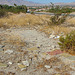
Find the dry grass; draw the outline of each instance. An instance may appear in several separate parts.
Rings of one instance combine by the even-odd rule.
[[[71,18],[67,18],[66,22],[70,23],[71,24],[75,25],[75,17],[69,17]]]
[[[21,26],[32,25],[30,26],[37,25],[43,25],[47,22],[45,21],[49,19],[49,16],[45,15],[35,15],[27,14],[19,13],[21,14],[16,14],[12,15],[7,18],[5,18],[5,17],[0,19],[0,24],[1,26],[4,25],[11,27],[15,26],[16,27]]]
[[[40,31],[42,31],[49,35],[53,33],[56,35],[58,35],[62,33],[67,34],[71,32],[73,30],[67,27],[57,26],[44,26],[40,28]]]
[[[18,14],[13,14],[8,17],[1,18],[0,21],[0,27],[10,27],[8,28],[13,27],[18,27],[31,26],[29,27],[34,26],[38,26],[39,25],[40,26],[39,30],[44,32],[48,34],[52,33],[53,31],[57,34],[62,33],[60,32],[64,32],[66,34],[70,32],[71,30],[71,29],[66,27],[56,26],[48,25],[48,23],[50,20],[50,16],[48,15],[37,15],[27,14],[22,13]],[[75,24],[75,18],[73,17],[71,18],[67,18],[66,22],[70,23],[71,24]]]
[[[25,46],[26,44],[23,38],[18,35],[10,34],[0,34],[0,39],[1,41],[0,42],[4,42],[4,44],[9,44],[15,46]]]
[[[6,41],[4,42],[14,45],[21,46],[25,46],[25,44],[24,39],[23,39],[18,35],[8,35],[8,37],[6,37]]]

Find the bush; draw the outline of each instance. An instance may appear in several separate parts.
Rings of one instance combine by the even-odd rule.
[[[6,12],[4,10],[0,10],[0,18],[6,16]]]
[[[34,14],[34,11],[31,11],[31,14]]]
[[[72,31],[72,32],[66,35],[66,37],[61,36],[59,40],[61,42],[58,43],[61,49],[62,50],[69,53],[74,54],[75,54],[75,31]]]
[[[54,17],[53,15],[50,19],[52,24],[54,24],[58,25],[65,22],[67,16],[72,12],[72,8],[66,7],[68,6],[61,7],[57,5],[58,6],[54,6],[53,2],[52,4],[51,2],[51,9],[49,9],[49,12],[54,13]]]

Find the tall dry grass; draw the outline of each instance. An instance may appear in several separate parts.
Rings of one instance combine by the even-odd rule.
[[[26,41],[25,43],[24,38],[21,37],[21,36],[13,34],[7,33],[9,34],[5,34],[4,33],[0,34],[0,42],[5,44],[9,44],[15,46],[19,46],[17,47],[21,46],[25,46],[26,45]]]
[[[70,17],[66,19],[66,22],[71,24],[75,25],[75,17]]]
[[[4,25],[10,27],[16,26],[15,27],[21,26],[32,25],[30,26],[39,25],[43,25],[47,22],[45,21],[49,19],[49,16],[45,15],[37,15],[25,14],[21,13],[19,14],[15,14],[8,17],[9,18],[5,17],[0,19],[0,26]]]

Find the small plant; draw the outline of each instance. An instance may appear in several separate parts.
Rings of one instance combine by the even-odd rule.
[[[31,14],[34,14],[34,11],[32,11]]]
[[[61,7],[57,5],[56,7],[52,2],[51,4],[51,9],[50,7],[49,12],[53,13],[54,14],[50,19],[52,24],[54,24],[58,25],[65,22],[67,16],[72,12],[72,8],[70,8],[67,6]]]
[[[4,10],[0,10],[0,18],[6,16],[6,12]]]
[[[74,54],[75,56],[75,31],[72,31],[72,32],[66,35],[66,37],[61,36],[59,40],[61,42],[58,43],[60,47],[62,50],[71,54]]]

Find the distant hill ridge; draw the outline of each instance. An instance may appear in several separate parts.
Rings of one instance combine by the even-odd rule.
[[[25,0],[0,0],[0,4],[5,4],[10,5],[14,5],[14,3],[18,5],[22,5],[31,6],[37,6],[41,5],[41,4],[36,3]]]
[[[43,4],[35,3],[30,1],[24,0],[0,0],[0,4],[1,4],[14,5],[14,3],[18,5],[22,5],[31,6],[40,6],[47,5],[51,5],[49,4]],[[70,2],[72,3],[55,3],[55,5],[71,5],[75,6],[75,2]]]

